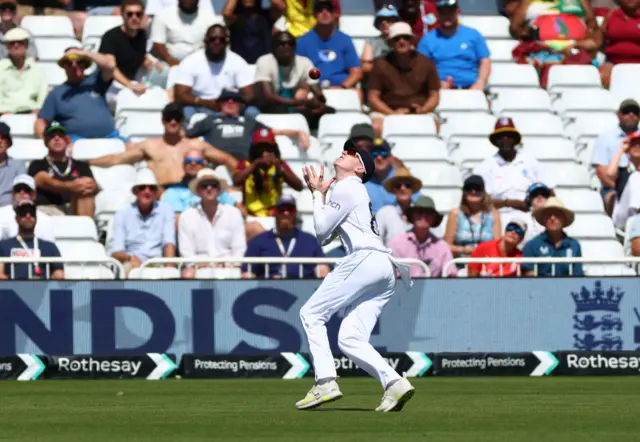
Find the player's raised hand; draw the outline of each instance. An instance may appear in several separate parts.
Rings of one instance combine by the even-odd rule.
[[[324,182],[324,172],[325,174],[324,166],[321,166],[319,173],[316,173],[314,166],[307,167],[306,165],[303,169],[303,175],[308,187],[312,192],[316,191],[320,191],[323,195],[327,193],[328,189],[335,180],[335,178]]]

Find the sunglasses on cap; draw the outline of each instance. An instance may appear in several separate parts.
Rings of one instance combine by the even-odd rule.
[[[18,217],[23,217],[27,215],[28,214],[35,218],[36,214],[36,209],[34,206],[30,205],[23,205],[15,208],[15,212]]]
[[[184,162],[184,164],[194,164],[201,165],[205,163],[204,159],[202,158],[185,157]]]
[[[524,237],[525,233],[524,229],[518,225],[516,224],[511,223],[506,226],[506,231],[509,232],[515,232],[518,236],[523,237]]]
[[[13,192],[18,193],[22,192],[29,193],[33,192],[33,191],[28,185],[24,184],[17,184],[17,185],[13,187]]]
[[[217,189],[220,187],[218,182],[216,181],[205,181],[200,183],[199,182],[198,188],[202,190],[205,190],[211,187],[215,189]]]
[[[150,190],[150,191],[154,192],[158,190],[158,186],[154,185],[139,185],[135,187],[137,191],[139,191]]]
[[[375,150],[371,152],[371,156],[374,158],[378,157],[376,156],[381,156],[384,158],[388,157],[390,154],[390,152],[388,151],[377,151]]]

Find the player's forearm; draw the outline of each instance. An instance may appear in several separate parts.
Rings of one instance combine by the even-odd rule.
[[[314,223],[317,237],[320,243],[323,243],[332,233],[334,229],[334,226],[328,218],[328,212],[325,208],[325,195],[318,191],[313,192],[314,212]]]

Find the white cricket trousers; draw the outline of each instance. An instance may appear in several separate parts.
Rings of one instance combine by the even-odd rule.
[[[308,341],[312,357],[316,380],[338,377],[337,375],[325,325],[334,314],[343,307],[347,307],[338,335],[338,342],[340,350],[360,367],[380,382],[384,389],[390,382],[400,379],[400,375],[388,364],[369,342],[370,336],[378,318],[386,304],[395,291],[396,279],[396,272],[388,254],[378,251],[362,250],[353,253],[342,261],[324,280],[321,285],[301,309],[300,316]]]

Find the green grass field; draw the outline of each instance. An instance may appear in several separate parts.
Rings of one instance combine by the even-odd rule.
[[[68,381],[4,382],[0,385],[0,440],[62,442],[145,441],[391,441],[468,442],[501,441],[517,442],[530,441],[640,441],[640,378],[630,377],[594,378],[477,378],[421,379],[413,381],[418,392],[401,413],[382,414],[373,412],[381,397],[381,388],[371,379],[340,379],[345,398],[316,411],[299,412],[292,406],[310,387],[310,381],[251,380],[99,381]]]

